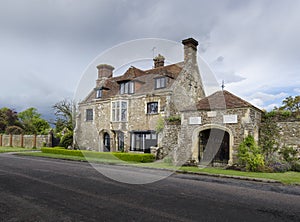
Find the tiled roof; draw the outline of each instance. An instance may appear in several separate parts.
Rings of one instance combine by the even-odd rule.
[[[119,94],[119,83],[126,81],[132,81],[139,82],[142,86],[135,89],[135,94],[153,92],[155,84],[154,83],[154,79],[161,76],[167,76],[166,88],[163,90],[170,88],[173,83],[176,79],[181,71],[184,63],[177,63],[169,65],[155,68],[147,70],[142,70],[132,66],[121,76],[113,77],[101,82],[100,88],[103,88],[102,99],[110,98]],[[96,90],[92,90],[85,100],[82,102],[88,102],[94,100],[96,97]]]
[[[228,109],[240,108],[249,107],[253,107],[257,109],[259,108],[253,106],[253,105],[237,96],[225,90],[223,91],[218,91],[209,96],[204,98],[200,100],[196,107],[197,107],[197,110],[209,110]]]

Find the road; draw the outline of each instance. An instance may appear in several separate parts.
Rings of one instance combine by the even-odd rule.
[[[180,174],[175,174],[157,182],[147,184],[135,185],[117,182],[104,176],[87,163],[32,157],[18,156],[10,154],[0,154],[0,221],[6,222],[15,221],[116,221],[204,221],[300,221],[300,186],[285,186],[278,184],[266,184],[262,183],[204,176]],[[130,167],[103,165],[99,164],[98,167],[125,175],[134,169]],[[162,173],[164,171],[139,169],[139,174],[144,176]]]

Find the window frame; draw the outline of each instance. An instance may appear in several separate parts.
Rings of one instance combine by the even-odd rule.
[[[94,117],[93,119],[94,114],[93,113],[93,109],[86,109],[86,122],[90,122],[93,121]]]
[[[160,113],[158,111],[158,109],[159,105],[157,101],[153,101],[155,102],[148,102],[147,105],[147,111],[146,109],[147,113],[147,114],[152,115]],[[154,112],[152,112],[153,108],[153,107],[150,106],[153,105],[156,104],[156,106],[154,110]]]
[[[128,101],[124,100],[116,100],[111,102],[111,122],[127,122],[128,120]]]
[[[96,96],[97,100],[98,98],[102,98],[103,93],[103,89],[97,89],[96,92]]]
[[[159,77],[155,78],[155,89],[161,89],[166,88],[167,82],[167,80],[165,76],[163,77]]]
[[[125,94],[134,94],[135,92],[135,85],[133,81],[126,81],[128,82],[124,82],[120,83],[119,93],[122,95]]]

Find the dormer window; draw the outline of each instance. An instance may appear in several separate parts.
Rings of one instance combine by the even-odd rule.
[[[166,77],[158,77],[160,78],[156,78],[155,81],[155,89],[159,89],[167,87],[166,86]]]
[[[120,84],[120,94],[133,94],[134,92],[134,82],[128,81],[129,82],[124,82]]]
[[[102,89],[97,89],[96,92],[96,98],[101,98],[102,96],[102,92],[103,94]]]

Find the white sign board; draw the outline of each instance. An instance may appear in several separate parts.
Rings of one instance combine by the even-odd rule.
[[[216,117],[217,116],[217,112],[215,111],[209,111],[208,113],[207,111],[207,116],[210,117]]]
[[[237,123],[238,122],[237,119],[237,115],[223,115],[223,123]]]
[[[201,117],[189,117],[189,124],[192,125],[197,124],[201,124]]]

